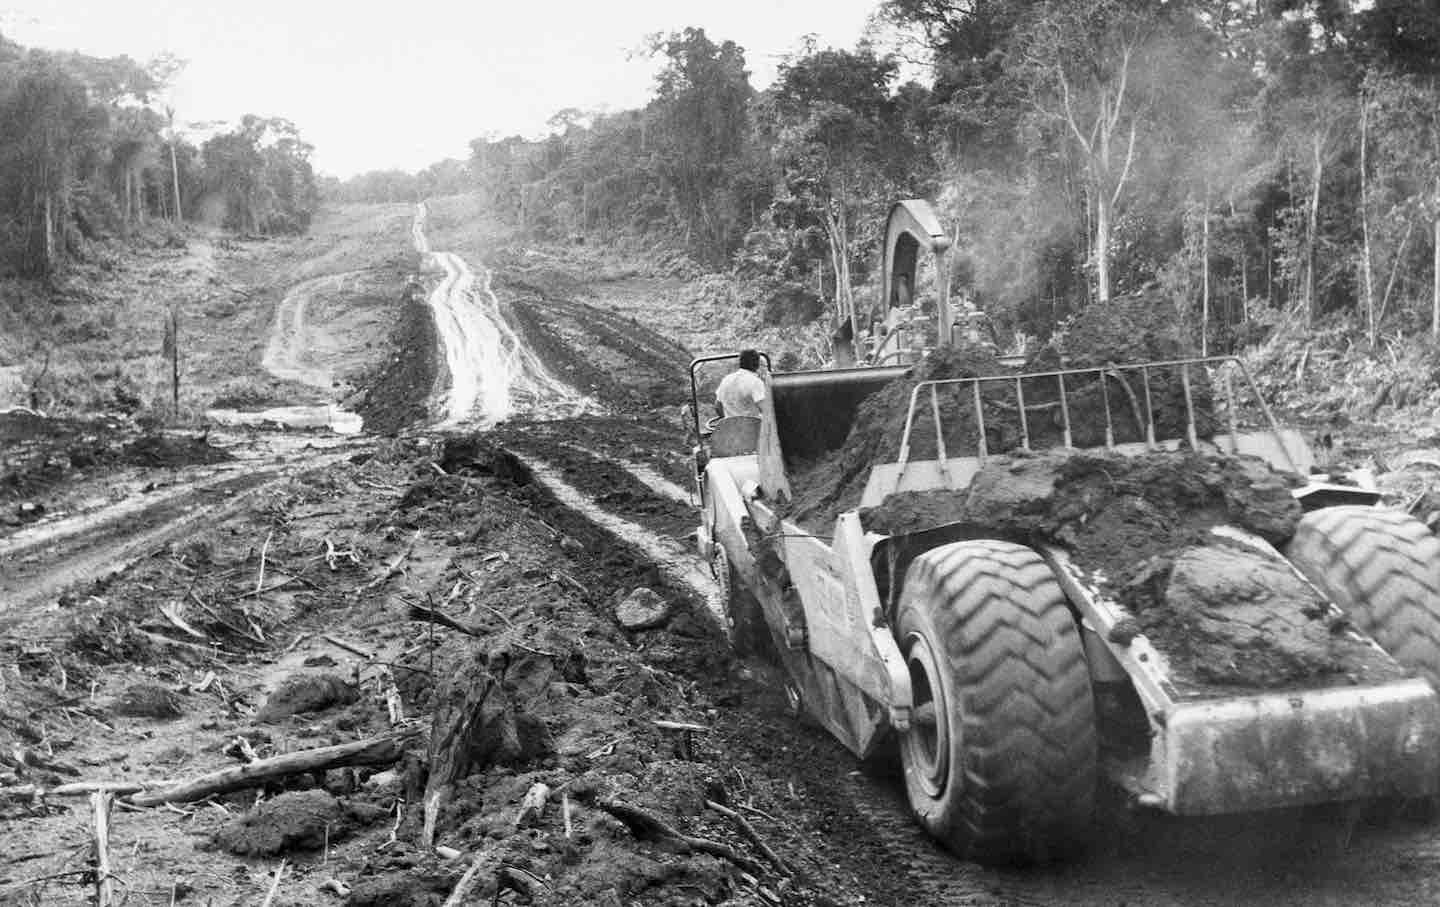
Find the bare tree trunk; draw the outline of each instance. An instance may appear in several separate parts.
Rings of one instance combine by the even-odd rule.
[[[1201,356],[1208,356],[1208,336],[1210,311],[1209,222],[1210,188],[1208,178],[1205,183],[1202,216],[1202,240],[1201,249],[1202,273]]]
[[[1360,209],[1362,233],[1362,259],[1361,263],[1368,339],[1372,345],[1376,342],[1377,334],[1373,272],[1373,254],[1368,212],[1367,142],[1368,136],[1368,108],[1362,91],[1360,118],[1360,155],[1359,168],[1360,190]]]
[[[1108,253],[1110,234],[1110,207],[1102,187],[1097,199],[1094,251],[1097,273],[1097,298],[1100,303],[1108,302],[1111,298],[1110,265]]]
[[[1317,130],[1313,142],[1313,166],[1311,198],[1308,215],[1307,258],[1305,292],[1305,320],[1307,328],[1313,326],[1315,310],[1315,266],[1318,231],[1318,208],[1323,170],[1322,148],[1323,138]]]
[[[1440,216],[1433,221],[1433,276],[1431,332],[1433,337],[1440,338]]]
[[[43,227],[44,231],[42,249],[42,273],[47,276],[51,274],[54,268],[55,256],[53,196],[47,191],[44,197],[44,206]]]
[[[174,211],[174,218],[177,223],[183,221],[183,210],[178,177],[178,166],[175,148],[175,143],[172,138],[169,147],[172,169],[172,180]]]

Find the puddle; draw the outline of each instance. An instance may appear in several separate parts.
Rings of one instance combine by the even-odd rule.
[[[347,435],[357,434],[362,430],[363,420],[361,416],[332,405],[276,407],[259,411],[241,411],[233,409],[213,409],[205,411],[207,418],[219,424],[229,426],[280,426],[288,428],[328,428],[335,433]]]

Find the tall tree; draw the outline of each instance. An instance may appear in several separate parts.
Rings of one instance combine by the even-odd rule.
[[[874,241],[887,208],[908,186],[918,152],[898,99],[890,90],[898,68],[893,58],[878,56],[868,45],[853,51],[807,47],[807,53],[782,65],[760,108],[784,182],[785,190],[802,214],[798,223],[818,222],[825,234],[835,286],[835,316],[838,324],[849,322],[851,332],[859,334],[859,314],[853,295],[852,270],[861,236],[871,238],[867,253],[879,248]]]
[[[1027,85],[1031,102],[1041,116],[1058,124],[1077,146],[1083,166],[1092,223],[1090,257],[1094,269],[1096,298],[1107,302],[1111,296],[1112,233],[1117,210],[1122,204],[1151,99],[1134,75],[1143,68],[1157,13],[1144,14],[1135,4],[1121,0],[1070,0],[1039,4],[1020,37],[1020,48],[1013,58],[1011,72]]]
[[[662,177],[670,188],[677,218],[687,234],[688,244],[708,262],[720,263],[739,240],[743,226],[735,200],[726,189],[731,165],[740,157],[749,134],[748,105],[752,94],[743,49],[730,40],[715,44],[701,28],[690,28],[654,40],[654,49],[669,61],[657,76],[656,96],[647,109],[653,126],[650,137]]]

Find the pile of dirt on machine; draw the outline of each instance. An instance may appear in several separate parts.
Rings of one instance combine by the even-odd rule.
[[[922,382],[1045,372],[1062,368],[1073,369],[1169,360],[1195,355],[1179,326],[1173,306],[1157,293],[1143,293],[1088,307],[1066,332],[1015,369],[1002,364],[992,350],[954,347],[934,352],[912,370],[863,401],[842,448],[812,462],[788,464],[793,494],[789,517],[816,531],[826,531],[839,513],[858,507],[872,465],[897,461],[905,432],[912,391]],[[1102,378],[1096,373],[1067,377],[1064,412],[1059,403],[1059,382],[1054,376],[982,383],[982,409],[977,412],[971,384],[940,385],[936,397],[948,457],[977,454],[982,426],[988,454],[1022,449],[1024,439],[1037,449],[1061,444],[1067,410],[1074,447],[1104,446],[1108,427],[1116,444],[1145,440],[1146,387],[1139,372],[1121,368]],[[1190,370],[1190,408],[1178,368],[1149,369],[1148,396],[1157,438],[1186,437],[1189,411],[1194,410],[1198,435],[1213,435],[1215,422],[1208,379],[1202,369]],[[910,434],[910,460],[935,459],[938,450],[933,409],[927,396],[918,401]],[[1024,394],[1025,420],[1020,420],[1020,390]]]
[[[967,534],[1060,546],[1103,593],[1129,607],[1136,621],[1119,626],[1111,641],[1125,643],[1142,633],[1167,655],[1178,683],[1272,689],[1300,683],[1378,682],[1399,676],[1393,664],[1347,632],[1348,625],[1275,551],[1246,538],[1246,533],[1278,547],[1289,539],[1302,512],[1290,492],[1295,482],[1257,458],[1188,452],[1160,452],[1131,457],[1105,452],[1053,452],[997,456],[987,460],[966,491],[900,493],[861,514],[868,529],[891,534],[959,523]],[[1225,525],[1243,531],[1230,534],[1214,530]]]
[[[1059,449],[1060,425],[1033,415],[1026,421],[1034,453],[1020,449],[1017,410],[1003,399],[983,412],[989,456],[966,490],[891,494],[880,506],[860,513],[867,529],[894,534],[962,523],[961,536],[1007,538],[1023,544],[1052,544],[1061,547],[1103,593],[1123,604],[1136,616],[1116,630],[1122,644],[1142,633],[1169,657],[1172,675],[1180,685],[1281,689],[1295,685],[1389,680],[1397,669],[1347,631],[1343,621],[1272,548],[1290,539],[1302,511],[1290,492],[1297,481],[1258,459],[1187,450],[1130,455],[1098,450]],[[942,351],[865,402],[844,447],[813,469],[791,469],[796,493],[789,514],[811,530],[824,534],[839,512],[857,507],[871,466],[896,461],[911,391],[919,381],[1003,373],[1000,363],[984,352]],[[1172,311],[1133,298],[1093,309],[1066,333],[1064,349],[1068,367],[1177,358],[1190,354],[1176,330]],[[1188,411],[1178,374],[1163,368],[1149,374],[1158,437],[1184,437]],[[1098,446],[1104,441],[1099,379],[1066,387],[1075,447]],[[946,451],[951,457],[975,453],[974,402],[941,401]],[[1200,437],[1214,433],[1209,392],[1202,369],[1191,374],[1191,392]],[[917,415],[911,436],[911,459],[936,457],[933,421],[928,405]],[[1115,419],[1116,442],[1143,439],[1141,426]],[[1025,389],[1027,407],[1045,400],[1043,378]],[[1033,372],[1058,351],[1047,350],[1024,366]]]

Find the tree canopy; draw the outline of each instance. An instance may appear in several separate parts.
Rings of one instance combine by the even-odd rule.
[[[202,195],[215,191],[226,200],[226,221],[231,227],[257,232],[304,231],[318,201],[314,175],[308,161],[310,150],[291,123],[248,116],[235,128],[215,134],[200,147],[187,140],[160,99],[167,82],[184,64],[168,55],[142,65],[129,57],[99,58],[73,52],[54,52],[25,48],[0,36],[0,266],[26,276],[47,277],[73,258],[84,255],[87,243],[124,234],[152,219],[182,220],[195,215]]]

